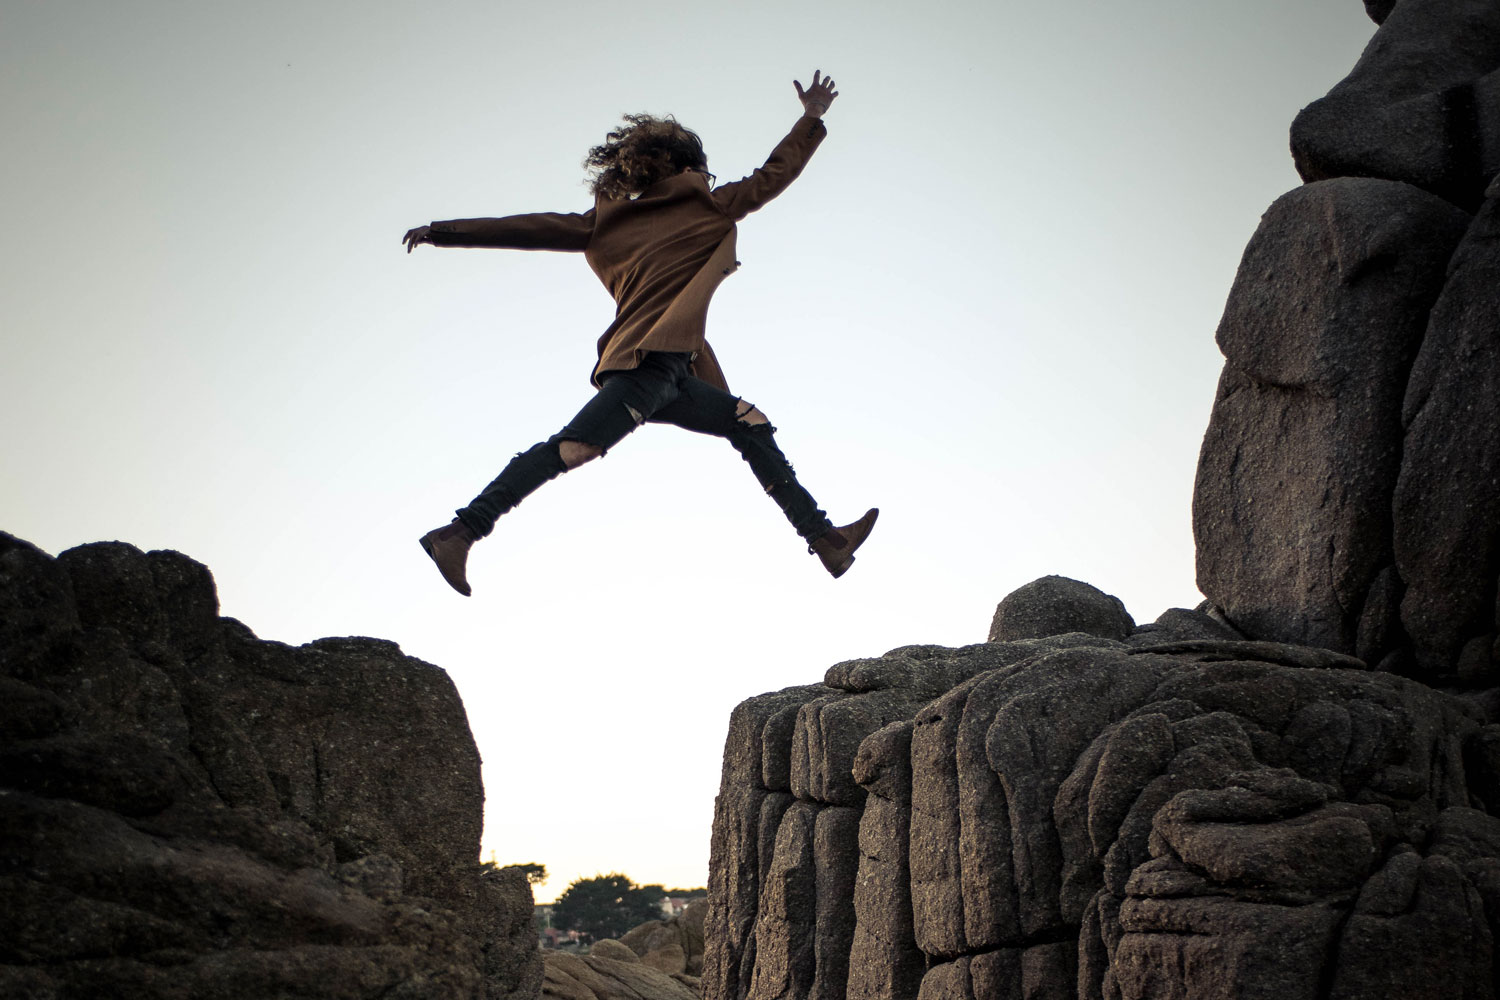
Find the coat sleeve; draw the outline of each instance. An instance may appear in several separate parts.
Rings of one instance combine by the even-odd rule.
[[[826,135],[826,128],[820,119],[804,116],[777,145],[764,165],[742,180],[722,185],[714,190],[713,197],[722,210],[735,222],[763,206],[783,191],[800,173],[807,161]]]
[[[536,213],[497,218],[485,218],[438,221],[431,223],[430,242],[436,246],[459,247],[483,247],[537,250],[582,251],[587,248],[593,231],[595,212],[591,209],[580,214]]]

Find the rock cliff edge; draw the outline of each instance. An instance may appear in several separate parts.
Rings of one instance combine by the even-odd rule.
[[[123,997],[530,998],[541,984],[529,886],[519,872],[485,870],[477,863],[483,799],[480,762],[458,694],[445,673],[378,639],[324,639],[299,647],[259,640],[240,622],[219,616],[214,582],[206,567],[172,551],[148,552],[118,542],[83,545],[53,558],[25,542],[0,533],[0,938],[0,994],[9,998]]]

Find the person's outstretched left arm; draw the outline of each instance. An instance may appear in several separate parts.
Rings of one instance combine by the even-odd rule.
[[[792,81],[805,113],[792,130],[775,148],[765,164],[744,179],[719,186],[713,193],[715,200],[726,213],[736,221],[761,207],[781,193],[798,176],[808,160],[826,135],[826,128],[820,120],[838,94],[831,77],[821,77],[820,71],[815,71],[811,85],[805,91],[799,81]]]
[[[461,219],[435,222],[409,230],[402,239],[409,253],[418,245],[426,244],[450,247],[475,247],[567,251],[584,251],[593,233],[594,209],[583,213],[536,213],[498,218]]]

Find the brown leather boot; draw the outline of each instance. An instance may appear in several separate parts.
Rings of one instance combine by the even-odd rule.
[[[834,578],[840,577],[854,561],[854,552],[865,540],[872,530],[879,513],[878,508],[872,508],[858,521],[842,527],[832,529],[810,543],[810,550],[818,555],[824,566]]]
[[[471,596],[471,589],[466,579],[466,561],[469,550],[476,539],[468,527],[455,518],[450,524],[429,532],[419,539],[421,546],[436,564],[444,579],[451,587],[464,596]]]

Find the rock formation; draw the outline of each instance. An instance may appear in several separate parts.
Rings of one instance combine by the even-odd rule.
[[[987,643],[956,649],[920,645],[830,667],[822,683],[752,697],[732,713],[714,822],[703,988],[707,1000],[985,1000],[1014,996],[1037,1000],[1493,998],[1500,994],[1500,601],[1500,5],[1493,0],[1365,0],[1379,29],[1351,76],[1299,115],[1292,129],[1293,158],[1307,183],[1271,205],[1246,250],[1217,334],[1226,362],[1200,457],[1193,511],[1202,604],[1137,627],[1117,600],[1080,582],[1047,576],[1001,601]]]
[[[1340,177],[1371,177],[1396,181],[1432,192],[1471,212],[1480,205],[1487,185],[1500,169],[1500,8],[1488,0],[1365,0],[1380,28],[1351,72],[1323,98],[1299,113],[1291,128],[1292,153],[1299,172],[1308,181]]]
[[[704,949],[704,925],[707,909],[707,899],[699,898],[688,904],[681,913],[666,919],[649,921],[634,928],[621,937],[620,941],[639,957],[642,963],[670,975],[682,975],[695,980],[689,985],[696,985],[696,978],[701,975]]]
[[[1077,632],[961,648],[911,647],[830,668],[823,684],[751,698],[733,714],[715,820],[704,993],[711,999],[1074,997],[1493,997],[1495,917],[1500,917],[1500,818],[1500,732],[1479,703],[1320,648],[1226,637],[1227,627],[1203,612],[1178,609],[1120,639]],[[1071,594],[1059,607],[1058,623],[1077,615]]]
[[[703,960],[706,899],[690,903],[681,914],[662,920],[651,920],[632,929],[617,940],[601,940],[585,956],[550,950],[543,951],[545,970],[541,997],[559,1000],[699,1000],[701,994],[700,974]]]
[[[214,583],[206,567],[172,551],[144,552],[119,542],[84,545],[52,558],[25,542],[0,533],[0,912],[0,994],[7,997],[450,998],[498,1000],[536,996],[541,981],[529,886],[520,872],[481,870],[478,854],[483,798],[478,757],[458,695],[443,670],[403,655],[395,644],[373,639],[323,639],[298,648],[257,639],[242,623],[219,616]]]
[[[549,950],[543,952],[545,973],[540,996],[559,1000],[701,1000],[696,979],[682,974],[671,975],[645,963],[632,949],[620,941],[604,940],[595,944],[589,954],[581,955]]]
[[[1137,626],[1117,600],[1081,582],[1047,576],[1001,601],[987,642],[957,649],[916,645],[830,667],[821,682],[749,698],[731,716],[715,813],[701,986],[707,1000],[1174,1000],[1444,1000],[1500,997],[1500,66],[1498,0],[1363,0],[1379,29],[1352,73],[1292,123],[1292,155],[1306,184],[1273,204],[1247,247],[1217,334],[1226,362],[1200,457],[1193,516],[1203,603]],[[0,534],[0,996],[559,998],[570,1000],[692,1000],[692,929],[660,927],[580,956],[536,953],[524,877],[476,865],[482,789],[463,709],[445,674],[376,639],[326,639],[298,648],[262,641],[218,611],[208,570],[178,554],[96,543],[52,557]]]
[[[1194,507],[1200,590],[1229,620],[1255,637],[1324,646],[1430,683],[1495,684],[1500,678],[1497,580],[1500,576],[1500,315],[1496,290],[1500,259],[1500,6],[1490,0],[1402,0],[1371,11],[1383,23],[1350,76],[1299,115],[1291,130],[1294,158],[1307,184],[1271,206],[1245,253],[1217,335],[1227,359],[1200,460]]]

